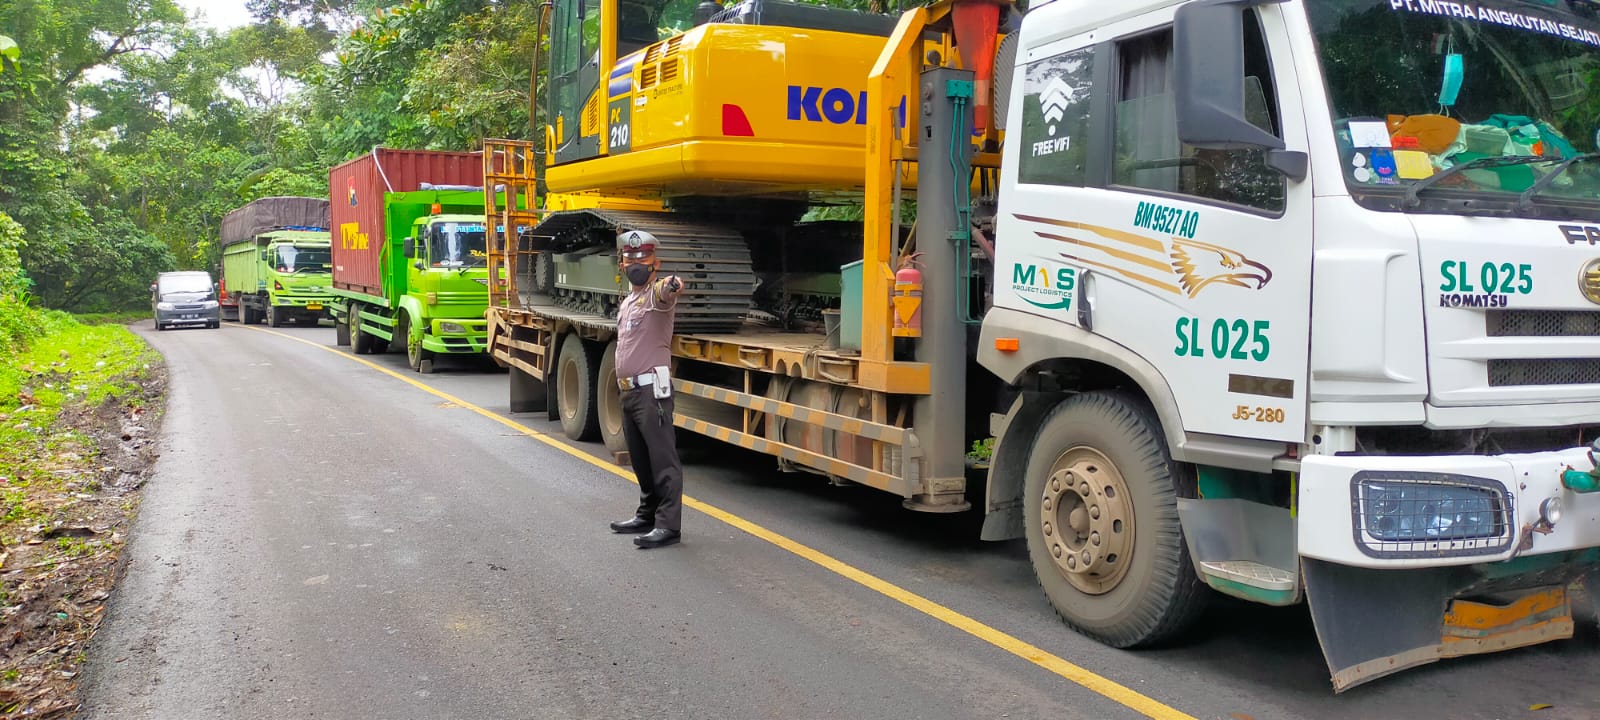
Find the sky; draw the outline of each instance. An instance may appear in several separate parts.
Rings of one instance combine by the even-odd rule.
[[[198,10],[202,15],[198,24],[220,30],[228,29],[249,23],[251,18],[243,0],[177,0],[178,5],[190,16],[194,16]]]

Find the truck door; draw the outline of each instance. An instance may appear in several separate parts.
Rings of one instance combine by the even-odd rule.
[[[557,0],[553,9],[549,77],[550,104],[547,113],[554,129],[557,164],[594,157],[599,153],[599,116],[602,105],[600,96],[601,34],[607,30],[602,25],[601,0]]]
[[[1117,342],[1159,369],[1179,406],[1187,432],[1299,442],[1305,426],[1312,193],[1309,181],[1293,181],[1265,165],[1263,149],[1211,150],[1179,142],[1174,85],[1174,7],[1084,34],[1028,48],[1019,60],[1021,140],[1017,147],[1014,201],[1001,213],[996,304],[1081,326]],[[1307,138],[1282,9],[1273,6],[1244,13],[1246,120],[1282,140],[1288,150],[1307,150]]]

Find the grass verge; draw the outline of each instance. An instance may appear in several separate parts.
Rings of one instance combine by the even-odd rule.
[[[85,324],[64,313],[26,309],[20,321],[14,308],[0,308],[12,325],[25,325],[32,331],[0,347],[0,717],[50,718],[70,714],[77,707],[76,681],[88,642],[98,627],[144,479],[155,459],[154,432],[166,383],[162,357],[114,318],[90,318],[100,324]]]

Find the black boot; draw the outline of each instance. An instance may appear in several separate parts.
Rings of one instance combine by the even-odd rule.
[[[660,547],[677,543],[680,539],[680,532],[666,529],[667,528],[657,528],[646,534],[633,540],[635,545],[647,549]]]
[[[610,527],[614,532],[621,533],[642,533],[651,531],[654,526],[653,520],[636,516],[626,521],[615,521],[610,523]]]

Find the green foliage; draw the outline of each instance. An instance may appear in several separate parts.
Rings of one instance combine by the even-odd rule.
[[[967,454],[968,458],[978,462],[988,462],[992,457],[994,437],[974,441],[971,449]]]
[[[8,60],[13,64],[19,62],[20,56],[20,50],[14,39],[4,35],[0,35],[0,60],[0,72],[4,72],[6,64],[3,60]]]
[[[23,227],[17,223],[5,212],[0,211],[0,295],[17,295],[26,290],[27,278],[21,263],[20,249],[25,245]]]

